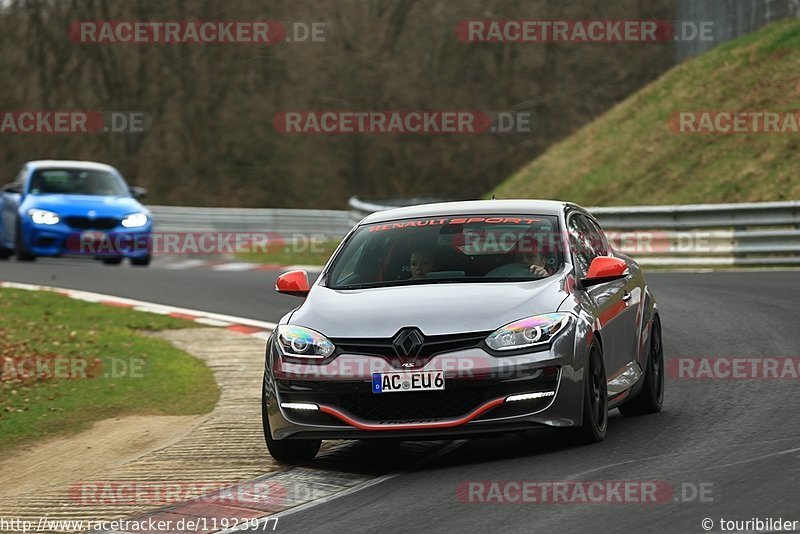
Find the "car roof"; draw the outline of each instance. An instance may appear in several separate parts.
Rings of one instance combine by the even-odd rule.
[[[99,170],[117,173],[119,172],[113,167],[109,165],[97,162],[73,160],[36,160],[27,162],[25,165],[33,170],[55,168],[67,168],[91,170]]]
[[[568,207],[579,207],[573,204],[561,201],[516,199],[518,200],[487,200],[448,202],[418,205],[380,211],[374,213],[366,217],[361,223],[369,224],[401,219],[457,215],[476,215],[491,214],[502,215],[506,214],[559,215]]]

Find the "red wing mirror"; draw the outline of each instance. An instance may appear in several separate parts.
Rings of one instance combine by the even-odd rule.
[[[613,257],[601,257],[594,258],[589,268],[587,276],[581,280],[582,286],[587,287],[604,283],[623,278],[628,275],[628,265],[624,260]]]
[[[275,288],[278,293],[302,297],[304,297],[308,295],[310,288],[306,271],[302,270],[296,270],[294,271],[286,272],[278,277]]]

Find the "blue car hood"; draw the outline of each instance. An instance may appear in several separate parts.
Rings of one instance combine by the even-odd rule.
[[[78,215],[86,215],[89,210],[96,211],[96,217],[119,217],[133,213],[140,212],[149,213],[136,199],[129,197],[82,195],[45,194],[43,195],[32,195],[26,198],[25,206],[29,209],[34,208],[53,211],[63,216]]]
[[[555,312],[567,296],[563,289],[566,277],[562,273],[541,281],[492,283],[456,283],[401,286],[355,290],[334,290],[315,284],[303,305],[292,314],[289,323],[314,329],[329,337],[390,337],[403,327],[417,326],[425,335],[437,335],[467,332],[491,331],[516,320],[538,314]]]

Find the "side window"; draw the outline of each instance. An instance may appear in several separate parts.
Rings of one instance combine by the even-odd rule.
[[[592,244],[592,247],[596,254],[596,256],[606,256],[610,254],[608,244],[604,234],[598,225],[594,221],[582,215],[580,217],[582,218],[589,232]]]
[[[605,256],[609,254],[608,246],[604,235],[597,224],[587,217],[581,214],[574,214],[570,219],[568,224],[569,228],[570,243],[577,266],[582,273],[586,274],[593,259],[599,256]]]
[[[592,250],[588,229],[583,218],[577,214],[570,217],[568,224],[569,241],[574,260],[579,271],[579,276],[588,272],[589,266],[595,255],[593,248]]]

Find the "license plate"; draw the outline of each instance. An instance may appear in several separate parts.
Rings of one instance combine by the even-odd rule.
[[[445,384],[444,371],[422,371],[418,372],[372,373],[372,393],[408,392],[421,391],[444,390]]]

